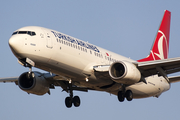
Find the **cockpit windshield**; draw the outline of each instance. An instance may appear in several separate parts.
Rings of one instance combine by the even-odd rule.
[[[27,34],[31,36],[35,36],[37,34],[35,32],[31,31],[16,31],[11,35],[20,34]]]

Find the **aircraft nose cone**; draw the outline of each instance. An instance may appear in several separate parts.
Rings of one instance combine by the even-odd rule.
[[[12,36],[9,40],[9,45],[11,49],[13,52],[14,53],[19,53],[21,50],[22,46],[22,42],[21,38],[16,37]]]
[[[9,40],[9,46],[13,48],[17,45],[14,44],[16,44],[16,40],[11,38]]]

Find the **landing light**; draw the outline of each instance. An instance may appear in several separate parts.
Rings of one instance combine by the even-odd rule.
[[[90,79],[86,78],[86,82],[90,81],[88,80]]]

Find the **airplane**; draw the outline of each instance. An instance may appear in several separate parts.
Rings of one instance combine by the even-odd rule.
[[[10,49],[17,58],[19,63],[23,66],[29,68],[29,71],[23,73],[17,77],[0,78],[0,82],[14,82],[22,90],[28,93],[28,94],[43,95],[47,93],[50,94],[50,89],[54,89],[59,86],[70,95],[65,98],[65,104],[67,108],[71,108],[72,106],[79,107],[81,102],[79,96],[74,96],[73,92],[74,90],[88,92],[89,90],[104,91],[116,95],[119,101],[122,102],[126,99],[127,101],[131,101],[134,99],[152,97],[159,97],[164,92],[170,89],[171,83],[180,82],[180,76],[168,77],[169,74],[175,73],[180,71],[180,57],[176,58],[168,58],[169,44],[170,25],[171,11],[165,10],[163,17],[151,50],[147,57],[139,60],[133,60],[131,59],[112,52],[89,43],[54,30],[36,26],[29,26],[18,29],[12,35],[9,40]],[[33,66],[34,67],[47,71],[47,73],[41,73],[37,71],[32,71]]]

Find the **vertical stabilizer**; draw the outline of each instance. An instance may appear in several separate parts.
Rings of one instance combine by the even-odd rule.
[[[167,10],[165,10],[164,15],[163,17],[158,31],[154,42],[151,50],[149,55],[147,55],[149,56],[143,59],[137,60],[139,62],[151,61],[156,60],[166,59],[168,58],[169,46],[169,40],[170,28],[170,24],[171,12]]]

